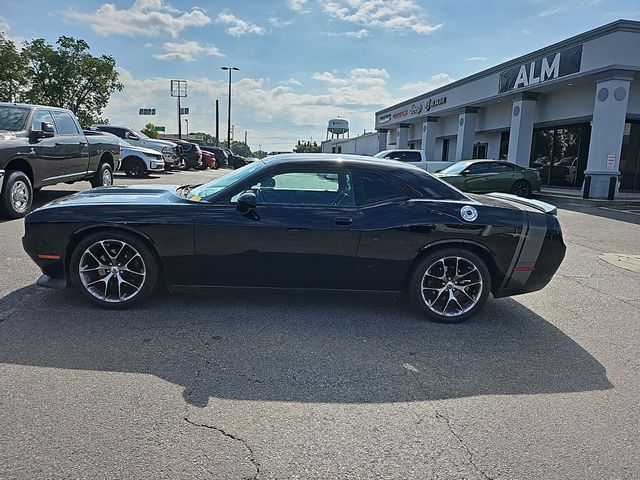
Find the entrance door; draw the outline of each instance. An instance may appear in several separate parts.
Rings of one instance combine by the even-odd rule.
[[[624,131],[622,150],[621,152],[619,169],[621,173],[620,191],[640,191],[640,123],[626,123]]]
[[[573,188],[581,188],[587,163],[590,134],[590,127],[586,125],[579,125],[535,130],[533,140],[533,152],[529,165],[540,172],[542,185],[551,186]]]

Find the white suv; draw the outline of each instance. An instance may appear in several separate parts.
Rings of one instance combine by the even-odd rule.
[[[426,159],[424,151],[411,149],[395,149],[382,151],[375,155],[374,158],[381,158],[400,161],[404,163],[408,163],[415,166],[432,173],[446,168],[456,162],[430,161]]]

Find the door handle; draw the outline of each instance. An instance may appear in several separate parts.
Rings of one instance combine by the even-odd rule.
[[[82,145],[86,145],[89,143],[85,141],[80,141],[79,144]]]
[[[352,218],[348,217],[334,217],[334,222],[336,225],[345,226],[351,225],[353,221]]]

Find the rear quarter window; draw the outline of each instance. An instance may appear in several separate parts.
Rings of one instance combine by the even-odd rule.
[[[394,171],[392,175],[394,179],[406,192],[410,198],[441,200],[464,200],[468,198],[456,189],[444,182],[419,169],[403,169]]]

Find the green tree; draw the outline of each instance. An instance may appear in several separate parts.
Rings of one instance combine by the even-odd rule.
[[[316,142],[310,143],[312,142],[304,142],[298,141],[297,146],[292,150],[296,153],[320,153],[321,149]]]
[[[12,102],[18,99],[20,91],[24,88],[26,81],[27,66],[25,57],[19,53],[14,42],[6,38],[3,32],[0,32],[0,101]]]
[[[231,144],[231,150],[236,154],[241,156],[248,157],[252,156],[250,147],[245,143],[240,141],[232,141]]]
[[[149,137],[154,139],[159,138],[159,134],[155,129],[155,125],[151,123],[149,123],[145,125],[144,129],[141,130],[141,132]]]
[[[266,157],[268,153],[262,150],[258,150],[251,153],[253,157],[261,159]]]
[[[25,44],[22,54],[27,62],[28,88],[21,97],[28,102],[67,108],[74,112],[85,128],[99,118],[107,104],[112,93],[123,89],[123,84],[119,82],[115,59],[107,55],[96,57],[91,54],[89,45],[82,39],[77,40],[72,37],[60,36],[54,47],[43,39],[36,39]]]

